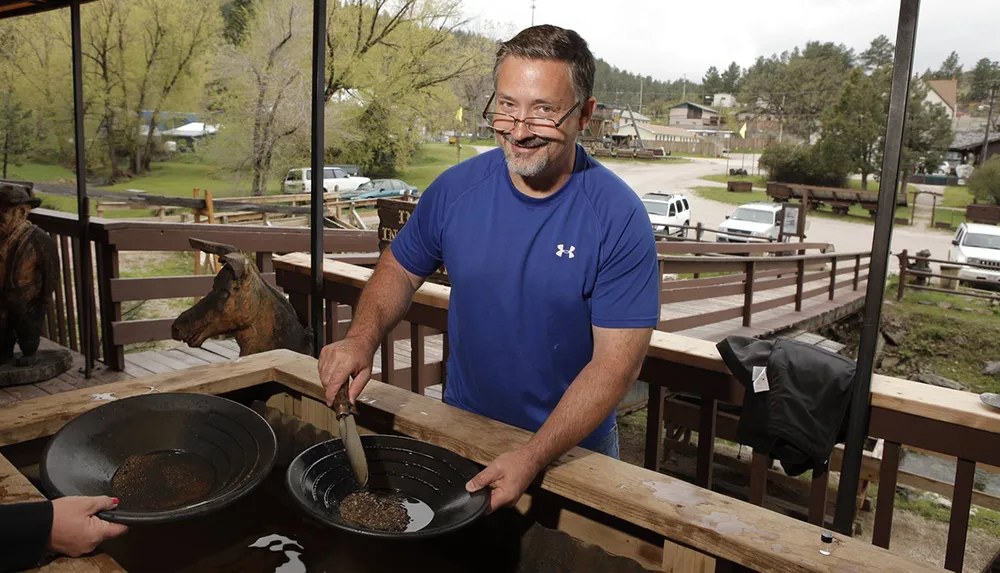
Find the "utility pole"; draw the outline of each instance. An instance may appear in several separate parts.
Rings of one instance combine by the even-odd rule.
[[[686,101],[686,74],[682,76],[682,101]]]
[[[642,111],[643,88],[643,79],[645,78],[640,78],[640,85],[639,100],[638,111],[641,115]]]
[[[779,132],[778,143],[780,144],[782,141],[783,131],[784,115],[785,107],[784,109],[785,101],[785,94],[783,94],[782,97],[781,111],[779,117]]]
[[[981,156],[981,164],[986,162],[987,157],[990,131],[996,97],[998,89],[1000,85],[995,81],[990,88],[990,106],[987,120]]]
[[[531,26],[534,26],[534,17],[535,9],[536,5],[535,0],[531,0]]]

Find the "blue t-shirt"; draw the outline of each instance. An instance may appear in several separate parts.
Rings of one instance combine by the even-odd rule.
[[[617,176],[594,160],[578,144],[574,171],[560,191],[541,199],[526,196],[513,187],[502,150],[497,147],[446,170],[422,193],[414,211],[390,245],[398,262],[413,274],[426,278],[443,264],[452,286],[448,314],[449,357],[444,402],[533,432],[538,430],[593,354],[592,325],[608,328],[655,327],[659,319],[658,268],[654,235],[647,213],[635,192]],[[580,445],[594,448],[614,426],[614,411]]]

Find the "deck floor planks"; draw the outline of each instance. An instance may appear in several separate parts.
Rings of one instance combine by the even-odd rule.
[[[220,344],[221,341],[211,340],[207,340],[202,344],[201,348],[229,359],[234,359],[239,357],[239,353],[238,349],[235,351],[228,346]]]
[[[171,349],[163,352],[160,356],[169,357],[183,363],[187,364],[190,367],[201,366],[211,363],[206,360],[181,352],[175,349]]]
[[[176,349],[177,351],[200,359],[208,363],[219,363],[228,361],[227,359],[215,353],[196,347],[181,346]]]
[[[859,298],[863,303],[867,284],[862,280],[858,290],[838,289],[834,300],[830,301],[825,294],[802,300],[802,312],[795,312],[794,303],[752,314],[751,327],[743,327],[741,317],[675,332],[683,335],[714,342],[718,342],[731,335],[754,336],[764,336],[806,323],[842,308],[858,304]],[[700,300],[663,304],[661,308],[661,320],[669,320],[721,310],[742,307],[745,297],[741,294]],[[754,293],[754,303],[763,302],[795,294],[795,285]],[[819,281],[806,284],[805,290],[819,287]]]

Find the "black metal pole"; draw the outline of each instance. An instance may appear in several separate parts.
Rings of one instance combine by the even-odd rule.
[[[870,389],[885,286],[899,179],[899,171],[903,150],[903,140],[920,0],[901,0],[886,132],[870,270],[867,284],[864,317],[859,345],[854,392],[850,407],[848,428],[834,519],[834,528],[845,535],[851,535],[854,522],[864,442],[868,431],[870,416]]]
[[[324,131],[326,20],[327,4],[326,0],[314,0],[313,8],[312,99],[311,166],[311,213],[310,218],[311,240],[311,282],[310,313],[314,339],[313,344],[314,357],[318,357],[324,342],[323,313],[324,207]]]
[[[80,5],[79,0],[74,0],[70,6],[71,16],[72,60],[75,135],[74,136],[78,209],[79,239],[79,251],[80,283],[77,287],[81,349],[85,358],[84,364],[85,378],[90,379],[93,365],[95,342],[93,335],[94,288],[92,275],[91,248],[89,234],[89,206],[86,185],[85,135],[83,111],[82,52]]]

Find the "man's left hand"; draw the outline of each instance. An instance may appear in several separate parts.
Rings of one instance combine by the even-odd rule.
[[[523,448],[501,455],[467,483],[466,488],[471,494],[485,487],[491,488],[489,514],[502,507],[515,504],[520,498],[541,468],[531,455]]]

